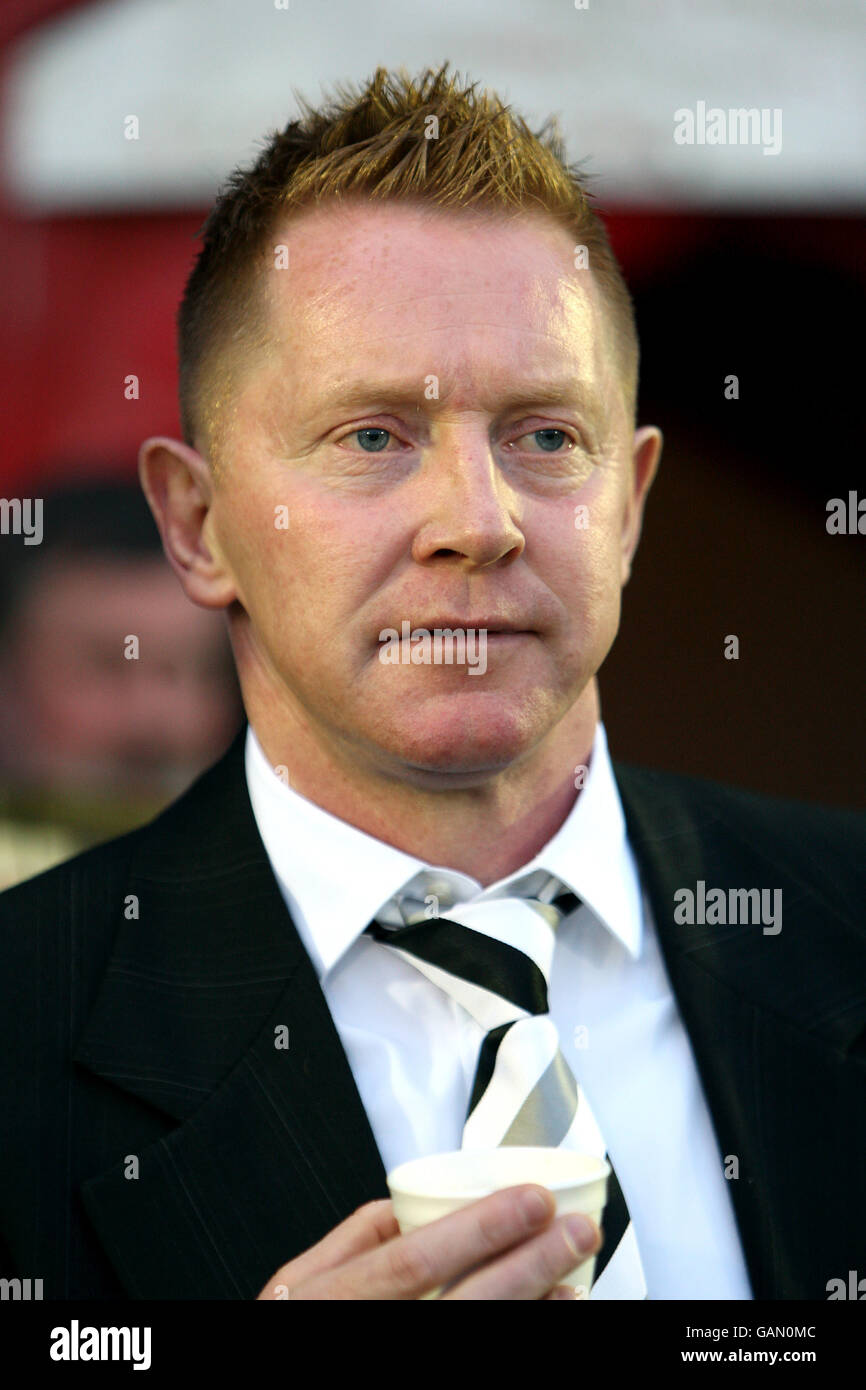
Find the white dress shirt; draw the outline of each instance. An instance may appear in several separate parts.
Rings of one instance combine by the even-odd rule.
[[[251,727],[246,742],[246,776],[254,816],[276,880],[319,979],[387,1171],[409,1159],[458,1148],[484,1031],[466,1011],[407,962],[363,934],[367,923],[421,871],[434,869],[464,902],[502,895],[508,884],[537,869],[556,875],[589,909],[570,914],[557,929],[549,993],[550,1012],[559,1032],[561,1047],[601,1129],[629,1207],[650,1299],[751,1299],[751,1289],[718,1145],[687,1034],[680,1019],[630,845],[602,724],[598,726],[584,786],[563,825],[532,861],[486,889],[467,875],[417,859],[333,816],[286,785],[268,762]]]

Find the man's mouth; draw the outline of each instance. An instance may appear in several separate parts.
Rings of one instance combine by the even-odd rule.
[[[419,629],[432,630],[436,628],[479,632],[484,631],[489,636],[528,635],[533,631],[521,623],[490,617],[483,617],[466,619],[442,616],[412,624],[412,630]]]

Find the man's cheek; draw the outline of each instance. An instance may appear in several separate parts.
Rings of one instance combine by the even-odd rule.
[[[592,607],[602,602],[611,589],[618,587],[619,552],[608,536],[599,529],[587,530],[568,542],[569,563],[565,566],[567,605],[572,613],[576,611],[591,616]],[[560,583],[556,588],[561,592],[563,587]]]

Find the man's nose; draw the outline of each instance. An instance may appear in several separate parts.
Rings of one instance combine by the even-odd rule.
[[[456,436],[457,432],[429,447],[419,478],[424,521],[419,525],[413,546],[413,558],[420,562],[446,556],[454,556],[466,561],[468,567],[479,568],[505,561],[509,564],[521,554],[526,544],[520,521],[521,496],[508,484],[487,438]]]

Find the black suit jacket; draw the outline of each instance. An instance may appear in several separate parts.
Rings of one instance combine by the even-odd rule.
[[[257,831],[245,785],[242,733],[224,758],[149,826],[98,847],[0,896],[0,1275],[43,1280],[45,1298],[253,1299],[280,1265],[313,1244],[365,1201],[388,1195],[381,1158],[324,996],[283,901]],[[739,1176],[729,1181],[755,1298],[827,1298],[827,1281],[866,1271],[866,816],[761,798],[717,785],[616,764],[615,772],[676,1000],[689,1035],[723,1156],[737,1156]],[[783,925],[779,935],[765,935],[760,925],[677,925],[674,892],[702,880],[710,887],[783,888]],[[289,1028],[289,1049],[274,1046],[278,1026]]]

